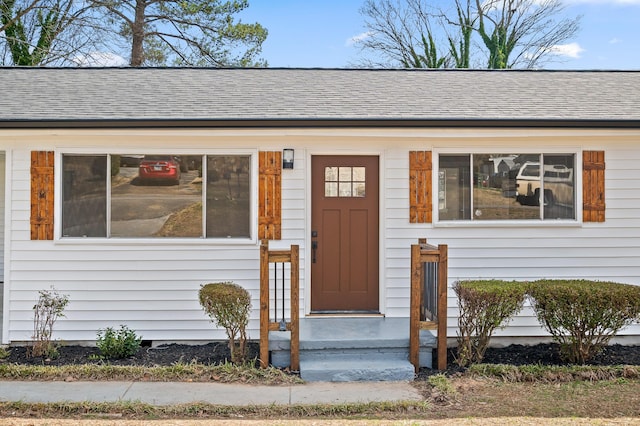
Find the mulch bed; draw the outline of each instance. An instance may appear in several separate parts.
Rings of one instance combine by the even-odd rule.
[[[29,365],[48,365],[57,366],[75,364],[101,364],[139,366],[169,366],[178,363],[186,363],[195,362],[208,365],[215,365],[223,363],[231,359],[227,342],[213,342],[208,344],[196,345],[174,344],[162,345],[155,347],[141,347],[135,355],[124,359],[114,359],[104,360],[99,358],[99,351],[97,347],[63,345],[58,348],[58,356],[54,358],[28,357],[28,347],[10,347],[9,357],[2,359],[0,363],[13,363]],[[257,358],[259,353],[259,346],[257,342],[249,342],[248,347],[249,359]]]
[[[134,356],[123,359],[102,360],[96,347],[65,345],[58,347],[59,355],[55,358],[29,357],[26,347],[10,347],[10,356],[0,361],[0,363],[13,363],[29,365],[51,365],[56,366],[72,364],[97,364],[151,366],[167,366],[179,363],[197,362],[202,364],[215,365],[230,360],[229,350],[226,342],[213,342],[208,344],[196,345],[173,344],[150,347],[142,347]],[[558,344],[537,344],[535,345],[512,345],[500,348],[488,348],[483,363],[519,365],[533,364],[548,365],[566,365],[560,358]],[[610,345],[588,363],[591,365],[640,365],[640,346]],[[259,352],[259,343],[249,342],[249,359],[257,359]],[[448,351],[448,367],[455,371],[455,348]]]

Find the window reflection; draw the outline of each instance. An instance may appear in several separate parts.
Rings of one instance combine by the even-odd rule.
[[[234,156],[207,156],[207,162],[206,177],[207,181],[206,192],[207,205],[206,212],[207,219],[206,228],[206,237],[231,238],[250,238],[250,156],[244,155],[236,155]]]
[[[547,154],[529,153],[523,154],[500,153],[496,154],[444,155],[439,156],[438,190],[439,220],[526,220],[575,219],[575,199],[574,154]]]
[[[107,155],[64,155],[62,159],[63,179],[62,204],[62,235],[66,237],[105,237],[107,231],[106,220],[106,211]]]
[[[474,178],[473,201],[473,220],[505,220],[528,219],[540,219],[540,209],[529,205],[516,202],[515,191],[517,184],[515,177],[521,163],[537,159],[539,154],[474,154],[473,159]]]
[[[202,161],[200,156],[182,156],[170,154],[122,155],[112,157],[112,163],[118,158],[119,170],[111,179],[111,237],[134,238],[171,238],[202,237],[202,185],[198,170],[193,167]]]
[[[63,155],[63,183],[62,236],[67,237],[167,238],[250,238],[251,230],[250,203],[251,155],[213,156],[167,154],[88,155]],[[107,210],[110,204],[110,220],[107,224]],[[110,192],[106,188],[110,177]],[[106,171],[111,164],[110,174]],[[206,202],[202,201],[206,193]]]

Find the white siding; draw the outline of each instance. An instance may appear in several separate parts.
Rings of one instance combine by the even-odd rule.
[[[67,341],[94,341],[98,329],[125,324],[148,340],[175,341],[225,339],[224,330],[215,329],[197,302],[197,291],[202,283],[232,280],[249,290],[254,301],[249,337],[258,339],[259,243],[231,244],[142,241],[138,243],[94,240],[80,241],[30,241],[29,224],[30,195],[29,166],[31,149],[79,150],[116,153],[179,148],[193,153],[226,148],[265,150],[295,149],[295,169],[283,170],[282,241],[271,242],[272,247],[283,248],[298,243],[301,256],[301,315],[309,309],[308,258],[310,192],[308,162],[312,154],[377,154],[381,155],[381,275],[382,313],[392,317],[408,317],[410,247],[420,237],[449,246],[449,282],[470,278],[498,278],[510,280],[529,280],[541,278],[584,278],[640,284],[640,131],[548,130],[347,129],[197,130],[122,130],[0,131],[0,139],[10,151],[10,186],[8,261],[5,274],[8,298],[4,342],[29,340],[32,334],[32,309],[38,291],[52,286],[71,297],[65,317],[56,324],[55,337]],[[513,226],[409,224],[408,150],[478,150],[484,146],[496,151],[546,150],[560,146],[580,152],[589,148],[606,150],[606,222],[556,226],[546,224]],[[509,336],[538,336],[543,333],[529,309],[525,309],[502,334]],[[455,336],[457,308],[454,293],[449,291],[449,336]],[[633,326],[625,332],[640,334],[640,327]]]
[[[431,244],[447,244],[449,260],[449,286],[459,279],[477,279],[534,280],[544,278],[579,278],[612,281],[640,285],[640,166],[640,135],[636,133],[631,137],[616,138],[609,135],[588,144],[570,137],[559,136],[542,138],[533,148],[515,142],[510,151],[526,148],[530,151],[542,152],[560,146],[577,146],[581,150],[605,150],[606,172],[606,222],[563,226],[555,224],[537,224],[533,226],[489,226],[478,223],[471,226],[444,226],[436,224],[409,224],[407,220],[409,210],[408,201],[404,195],[408,193],[408,157],[406,149],[387,150],[386,215],[387,219],[385,260],[388,301],[387,316],[406,316],[409,302],[409,246],[416,243],[418,237],[426,237]],[[544,335],[531,309],[527,307],[505,329],[496,334],[503,336],[539,336]],[[449,316],[448,321],[448,336],[456,336],[457,316],[457,299],[450,287],[448,295]],[[414,149],[428,150],[433,148],[446,149],[440,140]],[[640,334],[640,326],[632,325],[623,334]],[[483,151],[476,143],[469,143],[466,149],[470,152]]]

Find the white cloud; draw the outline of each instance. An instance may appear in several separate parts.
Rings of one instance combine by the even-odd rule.
[[[86,55],[79,55],[74,58],[75,63],[82,67],[119,67],[128,65],[128,61],[116,54],[108,52],[92,52]]]
[[[609,40],[609,44],[617,44],[622,43],[622,40],[614,37],[613,39]]]
[[[557,55],[570,57],[575,59],[580,58],[580,54],[585,51],[578,43],[568,43],[570,44],[556,45],[549,48],[549,53]]]
[[[359,34],[347,39],[345,45],[350,47],[356,44],[361,41],[370,37],[373,35],[373,32],[366,32]]]

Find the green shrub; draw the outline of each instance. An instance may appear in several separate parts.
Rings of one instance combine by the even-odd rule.
[[[215,325],[225,328],[229,341],[229,346],[232,362],[237,364],[245,362],[247,357],[247,348],[246,344],[247,340],[246,330],[249,320],[251,305],[251,298],[249,293],[245,289],[234,283],[230,282],[222,282],[220,283],[212,283],[201,286],[199,293],[199,300],[202,307]]]
[[[616,283],[581,280],[540,280],[530,284],[528,291],[533,308],[539,321],[561,347],[561,355],[566,361],[583,364],[601,351],[620,330],[638,318],[640,314],[640,286],[636,286]]]
[[[476,280],[474,281],[459,281],[454,284],[453,288],[458,298],[460,313],[458,318],[457,355],[457,363],[462,366],[481,362],[488,347],[492,334],[496,329],[505,327],[509,319],[520,311],[524,303],[526,292],[526,284],[519,282],[511,282],[496,280]]]
[[[64,311],[69,301],[68,295],[59,294],[52,285],[51,290],[43,290],[39,291],[39,297],[36,303],[33,307],[34,315],[34,327],[33,342],[29,350],[29,356],[39,357],[44,356],[51,358],[57,357],[58,353],[56,346],[52,340],[53,330],[54,325],[59,317],[64,317]]]
[[[136,354],[140,348],[142,338],[137,336],[135,332],[124,325],[120,325],[120,330],[116,331],[113,328],[109,327],[104,330],[99,330],[97,334],[97,340],[96,345],[100,351],[101,356],[108,359],[119,359],[128,357]]]

